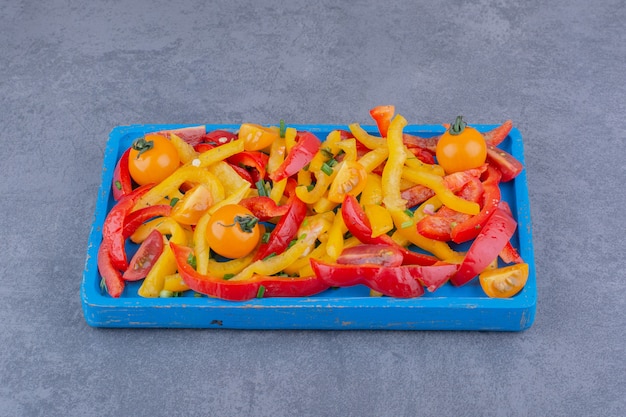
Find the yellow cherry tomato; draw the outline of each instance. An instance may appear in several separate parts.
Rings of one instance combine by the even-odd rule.
[[[436,151],[437,162],[444,170],[446,174],[457,172],[479,167],[485,163],[487,151],[486,143],[482,134],[475,129],[467,125],[463,120],[462,116],[458,116],[454,124],[442,135],[437,144]]]
[[[133,144],[129,154],[129,171],[133,180],[140,185],[151,184],[158,184],[174,172],[180,166],[180,158],[176,148],[166,137],[156,134],[148,134],[143,137],[136,140]]]
[[[189,225],[195,225],[203,214],[210,208],[213,203],[213,197],[210,190],[202,184],[198,184],[187,191],[179,201],[178,200],[172,209],[170,216],[175,220],[182,224]]]
[[[350,195],[355,196],[362,192],[365,187],[367,178],[367,172],[365,169],[359,162],[346,160],[342,162],[342,164],[336,176],[333,180],[328,193],[328,199],[332,202],[337,203],[341,203],[346,195]]]
[[[523,289],[527,281],[529,273],[529,265],[525,262],[495,269],[487,269],[479,275],[480,284],[485,293],[490,297],[495,298],[508,298],[513,296]]]
[[[230,204],[222,207],[212,214],[207,226],[206,238],[210,248],[215,252],[224,257],[233,259],[243,257],[251,253],[260,241],[261,233],[257,218],[249,210],[242,206],[234,204]]]
[[[244,149],[247,151],[256,151],[264,149],[271,145],[276,139],[280,137],[278,130],[265,127],[257,124],[245,123],[240,126],[238,138],[244,140]]]

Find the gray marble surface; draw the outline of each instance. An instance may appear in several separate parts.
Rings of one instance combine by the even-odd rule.
[[[4,1],[0,1],[0,231],[0,295],[0,416],[567,416],[626,416],[625,291],[625,226],[626,7],[624,1],[455,1],[437,2],[227,1]],[[116,125],[155,123],[270,123],[283,118],[292,123],[369,123],[367,109],[379,104],[393,104],[412,123],[442,123],[461,113],[474,123],[498,123],[510,117],[524,134],[539,291],[535,324],[522,333],[346,331],[123,330],[90,328],[84,321],[79,293],[89,231],[93,218],[105,141]]]

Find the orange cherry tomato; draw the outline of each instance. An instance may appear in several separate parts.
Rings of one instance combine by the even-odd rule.
[[[166,137],[156,134],[148,134],[143,137],[136,140],[132,146],[129,155],[129,170],[132,178],[138,185],[152,184],[159,183],[170,175],[179,167],[180,163],[179,155],[175,147]]]
[[[484,291],[489,297],[496,298],[508,298],[513,296],[523,289],[527,281],[529,273],[529,265],[526,263],[520,263],[509,266],[495,269],[487,269],[479,275],[480,284]]]
[[[362,192],[366,185],[367,173],[363,165],[355,161],[343,161],[343,163],[339,170],[330,187],[328,194],[328,199],[335,203],[341,203],[346,195],[355,196]]]
[[[485,163],[487,152],[487,148],[486,143],[481,133],[466,124],[463,120],[462,116],[458,116],[454,124],[442,135],[437,144],[436,149],[437,162],[444,170],[448,174],[452,173],[480,167]]]
[[[244,140],[244,149],[247,151],[256,151],[264,149],[271,145],[279,136],[279,131],[277,130],[266,127],[257,124],[245,123],[240,126],[238,134],[238,138]]]
[[[251,253],[259,243],[261,237],[261,233],[257,218],[253,215],[251,211],[240,205],[232,204],[221,207],[213,214],[212,214],[207,226],[207,241],[211,249],[218,254],[227,258],[235,259],[243,257]]]
[[[179,223],[187,225],[195,225],[203,214],[208,210],[213,203],[213,197],[210,190],[202,184],[198,184],[187,191],[179,201],[178,200],[172,209],[170,216]]]

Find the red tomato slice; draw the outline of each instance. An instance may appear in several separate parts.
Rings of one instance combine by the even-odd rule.
[[[338,258],[336,263],[354,265],[367,264],[372,264],[384,266],[398,266],[402,265],[403,259],[403,253],[397,248],[389,245],[379,244],[361,244],[356,246],[344,249]]]
[[[164,246],[162,234],[157,230],[153,230],[141,244],[139,248],[131,260],[128,268],[121,277],[127,281],[136,281],[145,278],[163,251]]]

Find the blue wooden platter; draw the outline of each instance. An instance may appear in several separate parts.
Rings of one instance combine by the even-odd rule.
[[[502,196],[509,204],[518,223],[518,227],[511,241],[529,267],[530,272],[526,287],[514,297],[507,299],[493,299],[486,296],[481,288],[477,278],[464,286],[457,288],[448,283],[435,292],[414,299],[398,299],[387,297],[370,297],[368,288],[361,286],[328,290],[315,296],[300,298],[264,298],[241,302],[234,302],[198,296],[190,290],[181,297],[169,298],[144,298],[137,295],[139,283],[128,283],[121,297],[114,299],[100,289],[101,277],[97,268],[97,253],[102,237],[102,226],[107,213],[114,204],[111,189],[114,168],[117,161],[135,139],[147,133],[185,127],[190,125],[134,125],[115,127],[110,134],[104,154],[101,183],[98,191],[96,207],[88,244],[81,288],[82,303],[85,320],[90,326],[116,328],[214,328],[247,329],[410,330],[522,331],[533,325],[536,307],[536,280],[529,198],[525,170],[511,182],[501,184]],[[507,151],[524,163],[523,140],[520,132],[515,127],[499,147]],[[425,137],[439,135],[445,129],[440,125],[409,125],[403,132]],[[323,141],[333,129],[349,129],[343,125],[289,125],[298,129],[313,132]],[[207,124],[206,131],[221,129],[236,131],[240,125]],[[482,132],[493,129],[496,125],[472,125]],[[361,126],[370,133],[377,134],[376,126]],[[465,250],[468,246],[457,246],[456,250]]]

